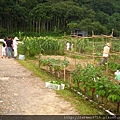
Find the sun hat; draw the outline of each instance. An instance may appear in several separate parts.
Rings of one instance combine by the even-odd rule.
[[[14,40],[19,40],[18,37],[15,37]]]
[[[110,47],[110,43],[105,44]]]

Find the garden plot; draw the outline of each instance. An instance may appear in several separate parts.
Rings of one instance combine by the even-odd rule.
[[[73,71],[75,68],[75,61],[77,65],[78,63],[82,65],[84,67],[87,63],[91,63],[92,65],[93,61],[92,59],[76,59],[76,62],[74,58],[66,57],[66,58],[69,62],[69,64],[66,68],[67,71]],[[47,55],[46,56],[42,56],[40,57],[44,59],[51,58],[57,59],[64,60],[65,57],[63,56]]]

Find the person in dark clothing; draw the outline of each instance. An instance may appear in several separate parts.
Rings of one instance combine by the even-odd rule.
[[[7,49],[7,56],[9,59],[12,54],[13,42],[11,39],[11,37],[8,37],[6,41]]]

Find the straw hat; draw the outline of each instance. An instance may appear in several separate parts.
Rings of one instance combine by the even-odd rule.
[[[110,43],[105,44],[110,47]]]
[[[19,40],[18,37],[15,37],[14,40]]]

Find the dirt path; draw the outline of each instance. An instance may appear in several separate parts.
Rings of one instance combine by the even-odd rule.
[[[43,81],[38,77],[37,77],[31,72],[19,64],[16,60],[12,59],[4,59],[0,58],[0,114],[5,115],[78,115],[78,114],[75,109],[70,103],[66,101],[58,95],[57,95],[55,91],[51,89],[45,88],[45,82]]]

